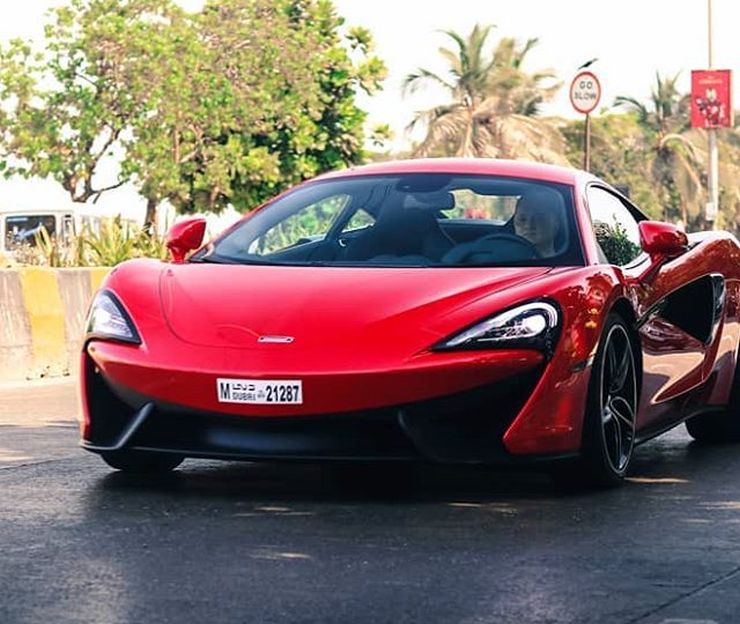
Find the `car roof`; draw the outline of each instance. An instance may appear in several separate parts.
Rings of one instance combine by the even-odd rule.
[[[564,184],[575,185],[584,173],[577,169],[534,162],[479,158],[428,158],[391,161],[353,167],[343,170],[335,171],[322,175],[315,179],[325,179],[373,175],[391,175],[405,173],[432,173],[493,175],[531,179]]]

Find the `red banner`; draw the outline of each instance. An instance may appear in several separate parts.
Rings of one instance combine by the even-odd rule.
[[[731,97],[731,70],[693,70],[692,74],[691,101],[691,126],[695,128],[708,128],[733,127],[733,111]]]

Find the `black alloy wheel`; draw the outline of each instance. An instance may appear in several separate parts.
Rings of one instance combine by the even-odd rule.
[[[634,346],[628,326],[618,314],[611,313],[606,320],[592,370],[585,419],[581,464],[577,473],[580,479],[594,485],[611,486],[621,483],[628,471],[634,450],[636,418],[638,403],[638,390]]]

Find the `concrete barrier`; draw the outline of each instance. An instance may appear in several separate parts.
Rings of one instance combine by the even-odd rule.
[[[0,270],[0,381],[6,381],[65,375],[76,371],[85,318],[90,299],[108,272],[108,268],[55,269],[35,267]]]

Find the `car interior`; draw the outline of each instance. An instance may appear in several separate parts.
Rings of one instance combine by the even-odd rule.
[[[551,266],[582,265],[583,261],[573,218],[569,214],[562,191],[523,181],[498,184],[493,194],[489,188],[479,189],[472,185],[438,188],[411,185],[403,179],[394,185],[377,185],[342,196],[330,194],[275,221],[245,241],[238,250],[246,263],[293,264],[331,264],[375,266]],[[540,223],[529,228],[550,231],[550,251],[543,254],[529,230],[518,232],[514,217],[526,202],[537,207]],[[297,236],[299,221],[305,227],[310,222],[315,231]],[[323,219],[326,226],[314,225]]]

